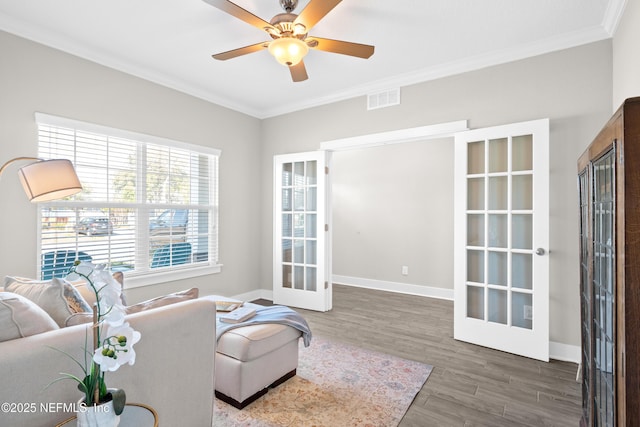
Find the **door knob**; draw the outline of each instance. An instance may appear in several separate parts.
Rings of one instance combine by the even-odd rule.
[[[545,254],[547,252],[542,248],[537,248],[535,252],[537,256],[538,255],[541,256]]]

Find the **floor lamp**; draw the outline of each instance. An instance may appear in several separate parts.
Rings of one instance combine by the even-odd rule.
[[[59,199],[78,193],[82,190],[82,186],[71,161],[64,159],[54,159],[48,160],[32,157],[17,157],[6,162],[0,168],[0,176],[9,165],[18,161],[34,161],[19,169],[18,173],[25,192],[31,202],[41,202]]]

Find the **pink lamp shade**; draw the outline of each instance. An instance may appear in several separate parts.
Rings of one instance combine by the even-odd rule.
[[[82,191],[82,186],[71,161],[64,159],[52,159],[39,161],[22,167],[19,171],[19,177],[27,196],[31,202],[40,202],[53,200],[63,198]]]

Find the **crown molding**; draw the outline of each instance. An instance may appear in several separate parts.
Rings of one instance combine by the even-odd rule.
[[[142,79],[215,104],[219,106],[259,118],[261,112],[250,107],[213,93],[203,88],[149,68],[136,66],[115,54],[100,54],[93,50],[81,45],[76,39],[48,31],[42,28],[35,28],[20,20],[0,12],[0,30],[74,56]]]
[[[264,119],[291,113],[302,110],[364,96],[369,93],[395,87],[407,86],[489,67],[611,38],[621,18],[627,0],[611,0],[602,24],[582,30],[568,33],[514,48],[500,50],[443,64],[353,87],[347,90],[284,105],[276,105],[272,108],[261,110],[218,95],[206,89],[155,70],[135,66],[117,55],[101,54],[80,45],[76,39],[52,33],[40,28],[34,28],[19,20],[0,13],[0,29],[16,35],[90,61],[149,81],[259,119]]]
[[[514,48],[500,50],[431,67],[414,72],[379,80],[372,83],[353,87],[349,90],[284,106],[280,106],[263,111],[260,119],[268,118],[295,112],[301,110],[346,100],[394,87],[400,87],[412,85],[507,63],[603,40],[612,37],[599,25],[590,28],[561,35]]]
[[[602,22],[602,26],[607,33],[612,37],[613,37],[622,18],[623,13],[627,4],[627,0],[610,0],[604,16]]]

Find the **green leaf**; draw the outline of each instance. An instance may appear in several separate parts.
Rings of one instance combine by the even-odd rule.
[[[111,388],[108,390],[112,397],[114,409],[116,415],[120,415],[123,411],[125,406],[126,400],[126,395],[124,390]]]

